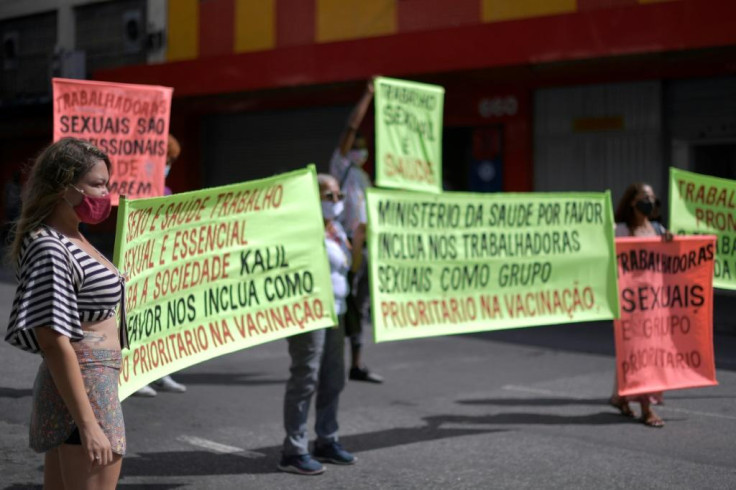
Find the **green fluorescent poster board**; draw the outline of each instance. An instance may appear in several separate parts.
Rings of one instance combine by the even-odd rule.
[[[618,317],[618,309],[613,216],[609,193],[509,194],[482,194],[460,193],[425,194],[369,189],[367,194],[369,261],[374,326],[376,342],[489,330],[610,319]]]
[[[127,318],[130,346],[123,354],[119,392],[122,400],[141,387],[165,375],[223,354],[300,333],[337,324],[315,169],[311,167],[261,180],[150,199],[120,200],[114,260],[118,268],[129,275],[126,290]]]
[[[444,87],[383,77],[378,77],[374,79],[375,99],[375,116],[376,146],[375,159],[376,183],[379,187],[411,190],[436,193],[442,191],[442,140]]]
[[[736,207],[736,181],[703,175],[670,167],[670,189],[669,210],[670,230],[676,234],[708,234],[717,236],[716,249],[717,249],[713,284],[716,288],[736,290]]]

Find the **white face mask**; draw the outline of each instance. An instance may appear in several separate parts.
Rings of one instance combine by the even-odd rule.
[[[363,165],[367,161],[368,155],[368,149],[353,149],[348,152],[347,157],[351,162],[357,165]]]
[[[342,213],[344,206],[342,201],[335,202],[329,201],[321,201],[322,212],[324,219],[334,219],[338,217]]]
[[[169,174],[171,167],[170,165],[166,165],[165,167],[164,174],[165,178],[167,178]]]

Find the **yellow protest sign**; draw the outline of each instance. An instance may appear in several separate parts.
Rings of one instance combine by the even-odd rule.
[[[324,239],[324,229],[314,167],[271,178],[158,198],[134,200],[121,199],[117,227],[115,264],[129,275],[126,290],[127,319],[130,349],[124,352],[120,381],[120,399],[154,380],[188,366],[240,349],[307,331],[337,324]]]

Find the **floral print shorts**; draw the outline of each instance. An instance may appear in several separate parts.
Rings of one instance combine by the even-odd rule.
[[[121,352],[116,350],[90,350],[76,352],[88,398],[97,420],[111,444],[113,453],[124,455],[126,450],[125,430],[122,409],[118,395],[118,381],[121,362]],[[76,428],[74,421],[58,391],[44,360],[41,364],[34,383],[33,394],[33,404],[30,427],[30,447],[37,452],[45,452],[64,443]]]

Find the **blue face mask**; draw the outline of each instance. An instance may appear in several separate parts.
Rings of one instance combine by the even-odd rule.
[[[165,167],[164,174],[165,178],[167,178],[169,174],[171,167],[170,165],[166,165]]]

